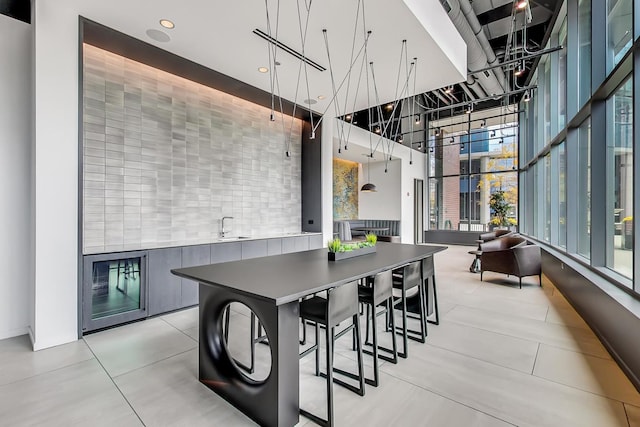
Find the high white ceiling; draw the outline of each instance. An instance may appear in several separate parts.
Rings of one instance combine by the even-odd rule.
[[[326,68],[323,72],[308,66],[309,92],[303,76],[298,80],[299,60],[281,50],[277,51],[279,92],[286,99],[294,101],[298,82],[297,104],[309,98],[318,102],[311,107],[316,111],[334,116],[347,111],[354,111],[400,98],[406,75],[404,58],[400,75],[400,89],[396,89],[401,55],[402,41],[406,40],[408,62],[418,57],[415,88],[416,94],[466,80],[466,46],[437,0],[364,0],[366,28],[372,31],[367,48],[369,61],[373,61],[378,95],[376,99],[371,80],[369,99],[366,92],[365,74],[360,72],[362,56],[356,60],[351,79],[349,98],[344,98],[348,83],[344,84],[338,98],[342,106],[339,112],[330,104],[333,94],[328,56],[322,30],[326,28],[335,83],[338,87],[347,74],[350,63],[358,0],[319,0],[311,3],[305,55]],[[255,28],[268,34],[265,0],[226,1],[216,0],[193,0],[180,2],[173,0],[112,0],[107,3],[101,0],[83,0],[76,2],[83,16],[266,91],[271,92],[270,75],[258,72],[259,67],[270,67],[266,41],[252,33]],[[309,0],[279,0],[279,19],[277,11],[278,0],[267,0],[271,23],[271,32],[274,37],[278,22],[277,39],[297,51],[302,52],[297,3],[304,23]],[[361,9],[356,33],[355,54],[363,45],[364,34]],[[171,39],[167,42],[159,42],[146,35],[149,29],[164,31]],[[172,19],[176,28],[168,30],[159,26],[159,19]],[[358,97],[353,99],[359,77],[361,81]],[[409,92],[403,96],[410,96],[414,89],[411,76]]]

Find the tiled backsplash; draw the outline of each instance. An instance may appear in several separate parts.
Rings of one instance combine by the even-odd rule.
[[[233,220],[224,224],[234,235],[258,235],[297,232],[301,229],[301,121],[285,117],[284,131],[281,119],[271,122],[268,109],[210,88],[150,67],[89,45],[84,45],[83,250],[84,254],[206,243],[218,238],[222,216],[233,216]],[[289,158],[285,156],[287,140],[291,141]]]

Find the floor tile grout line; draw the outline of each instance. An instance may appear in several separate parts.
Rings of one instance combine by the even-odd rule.
[[[16,384],[20,382],[38,377],[47,374],[59,371],[63,369],[69,368],[76,365],[87,362],[93,359],[97,359],[92,351],[92,356],[88,358],[83,360],[79,360],[72,363],[70,363],[42,372],[31,375],[21,378],[2,384],[0,384],[0,388],[10,385]],[[88,347],[86,343],[84,344]]]
[[[539,341],[518,336],[505,333],[499,332],[484,328],[479,327],[474,325],[470,325],[465,323],[458,322],[454,320],[450,320],[450,323],[454,324],[458,326],[462,326],[475,329],[486,332],[505,337],[529,342],[534,343],[539,343]]]
[[[593,357],[599,359],[613,362],[617,364],[617,363],[605,348],[606,353],[609,354],[609,357],[604,357],[587,353],[582,352],[564,348],[556,345],[545,343],[541,343],[539,344],[544,345],[552,348],[569,352],[580,355],[585,356]]]
[[[450,322],[460,325],[466,326],[478,329],[487,332],[489,332],[510,337],[524,340],[534,342],[541,342],[539,341],[533,340],[514,335],[499,332],[488,329],[475,326],[464,323],[454,320],[450,320]],[[590,356],[602,358],[606,360],[610,360],[590,353],[578,352],[581,354],[590,355]],[[552,324],[558,326],[565,326],[567,325],[556,324]],[[594,338],[600,343],[602,342],[596,337]],[[554,347],[563,349],[563,347],[558,347],[556,344]],[[551,345],[543,342],[541,344]],[[576,329],[582,329],[580,328],[573,328]],[[567,349],[569,351],[573,351],[568,349]]]
[[[186,331],[179,328],[163,318],[160,319],[164,321],[164,322],[192,340],[197,343],[199,343],[199,341],[194,338],[185,332]]]
[[[109,373],[103,364],[95,353],[91,347],[88,342],[84,341],[84,337],[82,339],[85,343],[94,357],[109,379],[114,386],[139,420],[142,426],[146,426],[146,425],[132,404],[122,391],[113,378]]]
[[[475,360],[482,362],[487,363],[494,366],[516,372],[526,374],[529,372],[520,370],[510,367],[499,364],[494,362],[479,358],[475,356],[472,356],[468,354],[453,350],[430,343],[428,342],[424,344],[449,352],[457,354]]]
[[[148,367],[153,366],[159,363],[167,360],[177,356],[183,355],[197,348],[196,346],[185,350],[152,362],[148,364],[141,366],[119,374],[111,377],[114,379],[121,377]]]
[[[567,387],[595,396],[615,402],[617,402],[623,405],[632,403],[626,402],[614,397],[608,396],[588,390],[583,389],[583,388],[571,385],[564,383],[551,379],[537,375],[533,374],[531,375],[535,377],[558,385]]]
[[[441,393],[440,391],[434,390],[424,386],[405,379],[392,374],[392,373],[386,371],[382,371],[387,375],[399,381],[409,384],[418,388],[434,394],[448,400],[460,405],[464,406],[470,409],[488,416],[495,419],[499,420],[513,426],[517,427],[517,424],[511,422],[503,419],[497,416],[476,408],[466,403],[458,401],[446,395]]]
[[[625,415],[627,422],[628,427],[632,426],[631,425],[631,421],[630,421],[628,412],[625,404],[623,404],[623,409],[625,413]]]
[[[538,343],[535,357],[534,358],[534,362],[531,371],[530,375],[534,376],[535,367],[537,362],[537,360],[539,353],[541,345],[541,343]]]

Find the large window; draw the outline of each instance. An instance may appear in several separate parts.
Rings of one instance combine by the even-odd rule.
[[[543,146],[548,142],[551,137],[551,104],[552,100],[551,95],[551,58],[547,57],[543,64],[541,65],[544,71],[543,80],[544,84],[543,99],[543,119],[544,117],[543,126],[544,126],[542,134],[545,140],[541,141]]]
[[[640,6],[640,0],[575,0],[564,1],[550,34],[548,47],[558,44],[567,48],[542,57],[532,76],[530,83],[536,85],[535,97],[529,102],[520,101],[521,135],[526,137],[526,145],[521,146],[520,158],[523,169],[520,173],[522,222],[519,230],[543,246],[549,246],[602,275],[608,276],[612,283],[633,288],[636,297],[640,297],[640,285],[635,281],[634,273],[640,266],[640,258],[633,252],[640,234],[640,227],[635,227],[635,193],[640,191],[634,184],[640,175],[640,167],[634,160],[634,147],[640,144],[634,125],[634,107],[640,100],[633,98],[639,88],[633,82],[640,80],[640,69],[634,69],[638,58],[629,58],[631,53],[637,56],[640,30],[635,27],[634,8]]]
[[[580,0],[578,3],[578,56],[579,54],[578,72],[579,86],[578,90],[579,108],[590,98],[591,92],[591,0]]]
[[[580,127],[578,132],[579,138],[578,145],[578,197],[577,201],[578,213],[578,253],[590,259],[591,233],[591,121],[589,117]]]
[[[491,126],[481,126],[480,122],[487,122],[479,119],[472,123],[475,127],[468,133],[457,126],[457,132],[447,133],[446,129],[437,137],[432,140],[429,152],[431,169],[429,186],[430,192],[430,229],[470,231],[485,231],[497,226],[515,227],[517,223],[518,189],[517,178],[517,153],[518,127],[516,123],[509,123]],[[490,205],[491,196],[501,190],[511,208],[505,224],[496,224],[491,212]],[[456,125],[448,125],[449,129],[456,129]],[[509,117],[515,116],[511,112]]]
[[[543,237],[546,242],[550,241],[551,235],[551,187],[552,183],[551,164],[551,155],[549,152],[544,158],[544,204],[544,232]]]
[[[607,7],[607,71],[611,71],[620,61],[631,47],[632,41],[632,0],[607,0]]]
[[[629,278],[633,276],[633,183],[633,141],[632,80],[629,78],[607,101],[607,157],[608,161],[607,176],[607,203],[609,214],[609,223],[607,237],[607,266]]]
[[[558,131],[564,128],[566,121],[566,100],[567,78],[567,54],[566,50],[567,42],[567,22],[566,16],[560,28],[558,36],[558,41],[559,45],[566,47],[558,52],[559,57],[558,58]]]
[[[564,141],[558,146],[557,152],[558,154],[558,178],[559,182],[558,189],[558,245],[562,247],[566,247],[567,231],[567,206],[566,202],[567,198],[566,191],[566,184],[567,180],[566,171],[566,145]]]

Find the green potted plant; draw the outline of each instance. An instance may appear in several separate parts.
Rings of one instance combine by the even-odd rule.
[[[367,241],[348,243],[341,242],[337,237],[327,242],[328,252],[328,258],[331,262],[376,252],[375,244],[377,240],[377,236],[371,237],[367,236]]]

